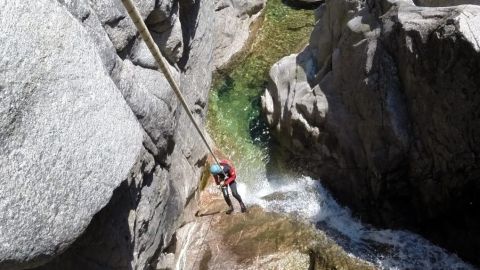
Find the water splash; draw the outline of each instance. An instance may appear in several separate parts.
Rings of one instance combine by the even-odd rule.
[[[297,177],[291,175],[256,184],[251,186],[245,183],[239,184],[239,191],[247,203],[259,205],[268,211],[290,214],[313,223],[323,230],[348,252],[354,256],[372,262],[381,269],[474,269],[474,267],[464,262],[454,254],[434,245],[422,237],[411,232],[399,230],[380,230],[364,224],[352,217],[351,213],[348,208],[341,207],[326,189],[321,186],[320,182],[304,176]]]
[[[353,218],[349,210],[340,206],[322,186],[320,182],[307,177],[292,175],[285,171],[284,165],[272,166],[268,131],[261,122],[259,98],[267,83],[267,76],[269,68],[282,57],[303,48],[313,27],[290,27],[314,20],[313,12],[290,8],[280,0],[268,0],[265,13],[266,20],[247,57],[238,63],[218,80],[210,94],[208,118],[208,130],[217,145],[235,163],[237,170],[239,192],[248,205],[257,204],[266,210],[293,215],[312,223],[325,232],[348,252],[357,257],[370,261],[382,269],[473,269],[473,267],[463,262],[456,256],[439,247],[433,245],[422,237],[407,231],[379,230],[364,224]],[[276,46],[271,46],[274,39]],[[291,29],[301,29],[296,32]]]

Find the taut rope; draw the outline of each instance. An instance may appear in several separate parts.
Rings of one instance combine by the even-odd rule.
[[[154,41],[135,5],[131,0],[121,0],[126,9],[130,17],[133,21],[142,38],[145,42],[152,55],[156,61],[159,67],[166,78],[177,97],[180,101],[183,107],[187,113],[190,119],[217,164],[219,164],[219,161],[215,155],[206,138],[199,126],[195,120],[187,103],[178,86],[173,78],[167,63],[161,53],[158,47]]]

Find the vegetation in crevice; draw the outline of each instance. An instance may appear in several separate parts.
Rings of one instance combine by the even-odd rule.
[[[268,73],[272,65],[286,55],[300,51],[307,43],[314,24],[314,16],[312,10],[297,9],[284,4],[281,0],[269,0],[266,5],[263,24],[256,34],[253,42],[248,50],[225,69],[217,73],[209,99],[208,122],[207,127],[218,148],[236,162],[241,169],[262,166],[269,159],[268,146],[270,135],[260,114],[260,96],[263,92],[268,82]]]

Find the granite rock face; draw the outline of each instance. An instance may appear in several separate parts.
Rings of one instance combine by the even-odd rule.
[[[141,129],[127,104],[106,71],[93,41],[80,23],[70,16],[58,3],[45,1],[26,3],[3,1],[1,5],[2,29],[0,51],[1,102],[0,134],[1,140],[0,170],[1,174],[0,227],[0,268],[13,268],[15,264],[26,261],[34,264],[63,251],[74,241],[89,223],[93,215],[108,203],[114,188],[124,181],[140,153],[142,138]],[[51,23],[40,24],[36,22],[39,16]],[[20,13],[25,14],[20,20],[16,16]]]
[[[261,11],[265,4],[265,0],[253,0],[249,1],[241,0],[214,0],[217,19],[215,32],[216,48],[214,56],[214,62],[216,67],[219,68],[225,65],[229,59],[242,49],[247,41],[250,33],[250,25],[261,15]]]
[[[480,247],[480,203],[476,195],[480,191],[480,166],[479,156],[480,120],[478,109],[480,105],[480,81],[477,74],[480,69],[480,7],[471,5],[432,8],[419,6],[407,1],[377,1],[333,0],[317,8],[317,23],[308,46],[299,54],[286,57],[272,67],[270,74],[271,81],[263,97],[263,108],[268,122],[279,141],[291,151],[297,159],[307,158],[308,169],[317,174],[342,203],[349,205],[363,218],[376,224],[392,226],[406,226],[422,232],[431,239],[448,247],[475,263],[480,263],[475,253]]]
[[[0,0],[0,174],[0,269],[146,269],[151,267],[170,244],[173,235],[182,222],[182,214],[196,189],[207,153],[162,74],[156,71],[156,65],[119,0],[89,1],[43,0],[26,3]],[[199,122],[203,123],[214,63],[215,45],[217,17],[212,1],[136,0],[135,2],[160,48],[171,64],[171,68]],[[241,31],[248,31],[248,24],[240,24]],[[260,9],[247,16],[256,16]],[[246,1],[253,6],[256,1]]]

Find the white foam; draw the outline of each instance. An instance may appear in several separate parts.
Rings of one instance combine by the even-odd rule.
[[[421,236],[407,231],[393,230],[379,230],[365,225],[353,218],[349,210],[340,206],[325,189],[321,186],[320,182],[307,177],[296,177],[286,176],[282,179],[271,179],[267,181],[258,181],[249,184],[239,183],[238,188],[241,195],[246,203],[259,205],[268,211],[291,214],[319,225],[324,230],[349,252],[355,256],[370,261],[382,269],[475,269],[470,265],[464,262],[456,256],[439,247],[432,244]]]

